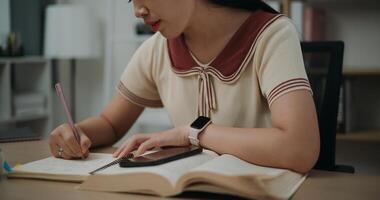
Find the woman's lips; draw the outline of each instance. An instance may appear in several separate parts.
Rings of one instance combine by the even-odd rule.
[[[153,32],[157,32],[159,30],[160,24],[161,21],[159,19],[158,21],[152,22],[146,22],[147,25],[148,23],[149,27],[150,25]]]

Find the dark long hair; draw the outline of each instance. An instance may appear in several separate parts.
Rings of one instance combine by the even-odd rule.
[[[262,10],[268,12],[276,14],[280,13],[279,12],[275,10],[267,4],[261,0],[207,0],[211,3],[216,5],[245,10],[252,11]]]

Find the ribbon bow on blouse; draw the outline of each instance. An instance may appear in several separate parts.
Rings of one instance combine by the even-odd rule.
[[[182,76],[188,76],[197,75],[198,77],[198,115],[201,116],[205,116],[210,117],[210,114],[212,110],[216,109],[216,101],[215,92],[212,81],[211,82],[210,76],[212,75],[211,71],[209,67],[205,67],[195,66],[197,67],[193,67],[190,71],[179,75]]]
[[[198,86],[199,90],[198,97],[199,97],[198,102],[198,114],[202,116],[205,116],[210,117],[210,111],[216,109],[216,103],[215,92],[212,81],[211,82],[210,76],[210,72],[208,68],[204,68],[200,67],[198,78],[199,82]]]

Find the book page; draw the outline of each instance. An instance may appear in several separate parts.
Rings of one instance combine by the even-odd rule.
[[[15,173],[19,172],[28,173],[49,174],[64,175],[80,175],[87,176],[89,172],[109,163],[116,159],[112,157],[112,154],[91,153],[87,159],[81,160],[66,160],[53,157],[49,157],[45,159],[39,160],[22,165],[13,169]]]
[[[254,175],[258,175],[266,177],[276,177],[288,171],[289,170],[267,167],[265,167],[252,164],[238,158],[232,155],[224,154],[206,163],[190,171],[205,171],[209,172],[218,173],[229,176],[235,176]]]
[[[202,154],[199,154],[167,163],[155,166],[139,167],[123,168],[118,165],[115,165],[96,173],[101,175],[112,174],[118,174],[139,173],[137,172],[146,173],[151,173],[160,175],[164,177],[169,180],[173,187],[176,182],[182,175],[191,170],[217,157],[217,154],[211,151],[203,150]]]

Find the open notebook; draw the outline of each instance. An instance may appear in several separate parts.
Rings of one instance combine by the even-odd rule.
[[[142,193],[163,196],[171,196],[179,194],[184,191],[202,191],[220,193],[226,193],[245,197],[258,199],[265,198],[288,199],[296,190],[304,180],[305,176],[288,170],[258,166],[253,164],[248,163],[234,156],[226,154],[219,156],[213,152],[205,150],[202,154],[156,166],[147,167],[125,168],[120,168],[117,164],[89,176],[89,172],[115,160],[111,154],[100,154],[92,153],[87,160],[64,160],[51,157],[42,160],[36,161],[14,168],[14,173],[8,175],[12,178],[31,178],[66,181],[83,182],[77,187],[80,189],[98,191]]]

